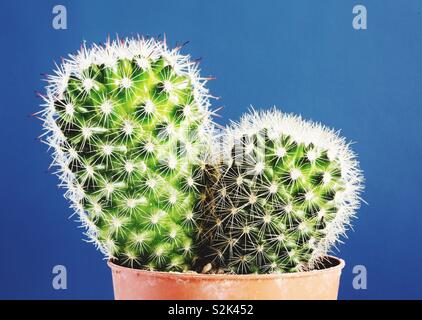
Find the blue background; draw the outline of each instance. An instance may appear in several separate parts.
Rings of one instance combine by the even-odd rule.
[[[294,112],[342,130],[343,135],[356,142],[354,149],[358,154],[367,180],[364,198],[370,204],[363,206],[354,222],[355,230],[336,254],[346,260],[347,265],[343,273],[340,294],[341,299],[394,298],[422,298],[422,212],[421,208],[422,110],[422,1],[297,1],[154,1],[9,1],[0,5],[1,54],[0,197],[0,298],[82,298],[109,299],[113,297],[110,271],[100,253],[90,244],[81,241],[81,229],[69,218],[71,211],[57,186],[58,180],[46,170],[51,160],[45,146],[35,139],[41,133],[40,122],[28,115],[39,110],[40,101],[34,94],[35,90],[43,91],[40,73],[49,73],[60,56],[76,51],[83,39],[92,42],[104,41],[108,35],[156,35],[166,33],[169,44],[190,42],[183,52],[202,58],[202,74],[216,76],[217,80],[209,84],[212,94],[223,97],[213,107],[224,106],[219,123],[237,119],[251,105],[264,108],[276,105],[285,111]],[[358,32],[352,28],[352,7],[360,2],[368,9],[368,30]],[[68,290],[57,291],[52,288],[52,267],[57,264],[66,265],[68,273]],[[68,11],[68,30],[54,30],[51,25],[53,16],[52,9],[55,4],[64,4]],[[354,290],[352,267],[359,264],[365,265],[368,272],[368,290]]]

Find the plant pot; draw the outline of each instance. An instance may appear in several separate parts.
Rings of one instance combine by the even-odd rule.
[[[328,255],[318,270],[294,273],[257,275],[209,274],[162,272],[148,271],[119,266],[109,261],[108,264],[112,271],[115,300],[136,300],[141,299],[152,300],[254,300],[271,299],[275,300],[296,299],[315,299],[319,300],[328,299],[337,299],[341,271],[345,264],[343,260]]]

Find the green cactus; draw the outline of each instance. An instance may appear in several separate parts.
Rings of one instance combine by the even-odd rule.
[[[197,65],[188,56],[179,54],[179,48],[169,50],[165,42],[149,38],[138,38],[112,41],[102,45],[95,45],[88,49],[84,45],[76,55],[72,55],[59,66],[53,75],[48,76],[44,108],[41,114],[44,125],[46,143],[53,148],[53,162],[72,207],[77,213],[90,239],[110,258],[124,266],[157,270],[180,271],[190,269],[195,257],[194,243],[197,215],[201,205],[206,153],[212,126],[208,92],[204,85],[208,79],[200,77]]]
[[[362,188],[362,177],[355,156],[344,139],[339,137],[337,133],[319,124],[305,121],[295,115],[286,115],[274,109],[266,112],[255,112],[244,116],[240,123],[233,123],[226,131],[222,153],[221,174],[209,195],[208,206],[201,218],[201,226],[203,242],[203,256],[209,256],[216,268],[236,273],[273,273],[302,271],[314,268],[331,247],[346,230],[355,211],[359,206],[359,195]]]

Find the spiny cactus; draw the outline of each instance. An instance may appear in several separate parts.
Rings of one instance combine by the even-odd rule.
[[[122,265],[138,268],[175,271],[190,269],[195,253],[193,240],[195,236],[196,218],[201,202],[201,189],[203,185],[204,157],[206,153],[212,125],[208,91],[204,86],[207,80],[200,77],[197,63],[191,62],[189,56],[180,54],[180,48],[169,50],[164,40],[138,38],[134,39],[116,40],[87,48],[84,44],[78,53],[64,60],[53,75],[48,76],[44,108],[40,115],[46,131],[43,139],[53,150],[53,162],[63,187],[67,189],[65,194],[87,231],[88,236],[107,256]]]
[[[267,112],[252,112],[244,116],[239,123],[234,123],[228,128],[224,137],[223,156],[221,167],[221,175],[213,187],[207,209],[202,216],[202,236],[208,253],[217,267],[236,273],[266,273],[293,272],[312,269],[319,260],[348,228],[349,222],[359,205],[363,179],[354,154],[350,149],[348,143],[335,132],[319,124],[303,120],[298,116],[283,114],[275,109]]]

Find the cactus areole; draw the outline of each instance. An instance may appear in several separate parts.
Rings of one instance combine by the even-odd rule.
[[[103,45],[83,46],[76,55],[70,55],[47,79],[46,93],[41,117],[44,122],[44,140],[53,150],[53,163],[65,192],[86,231],[88,238],[109,258],[121,265],[136,268],[167,271],[183,271],[189,269],[195,256],[194,240],[196,227],[196,218],[200,209],[203,181],[204,159],[212,126],[209,108],[209,94],[204,86],[206,79],[200,77],[197,64],[190,61],[190,57],[179,53],[179,48],[169,50],[165,42],[150,38],[135,38],[108,42]]]
[[[238,274],[253,273],[278,273],[304,271],[314,268],[320,259],[325,256],[332,246],[348,228],[350,221],[359,205],[359,194],[362,188],[362,177],[354,154],[349,147],[348,143],[335,132],[319,124],[303,120],[298,116],[283,114],[275,109],[265,112],[253,111],[242,118],[240,122],[229,126],[224,136],[221,166],[221,175],[214,186],[208,210],[203,213],[201,221],[205,246],[204,254],[212,258],[216,267]]]

